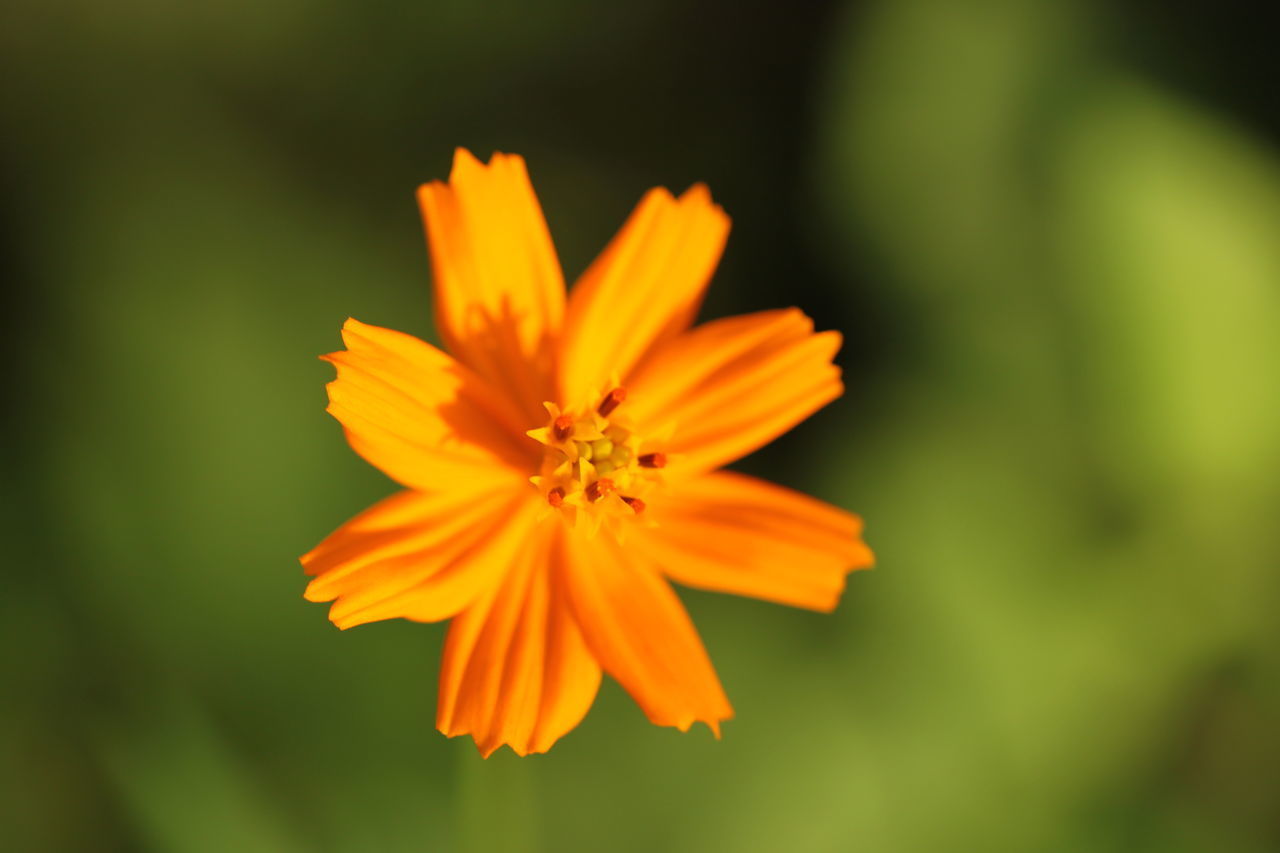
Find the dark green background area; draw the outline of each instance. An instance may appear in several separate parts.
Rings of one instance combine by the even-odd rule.
[[[505,2],[43,3],[19,0],[0,8],[0,261],[5,280],[4,593],[0,597],[0,845],[12,850],[297,851],[543,850],[1056,851],[1266,851],[1280,845],[1280,476],[1280,126],[1274,45],[1241,4],[1003,0],[890,0],[853,4]],[[432,725],[442,627],[389,621],[339,633],[302,594],[297,554],[395,486],[349,451],[323,405],[329,352],[347,315],[431,337],[428,263],[412,194],[418,182],[445,176],[456,145],[525,154],[570,279],[588,263],[647,187],[707,181],[735,223],[704,317],[796,304],[845,336],[846,397],[740,466],[862,513],[880,567],[854,576],[840,610],[829,616],[703,593],[683,592],[738,713],[721,739],[653,727],[611,681],[584,723],[544,757],[479,759],[469,740],[446,741]]]

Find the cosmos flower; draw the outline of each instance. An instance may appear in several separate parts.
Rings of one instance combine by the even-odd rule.
[[[715,731],[733,712],[701,641],[669,581],[822,611],[835,608],[849,571],[872,565],[857,516],[789,489],[720,469],[783,433],[843,392],[838,368],[831,363],[842,341],[837,332],[814,333],[812,322],[796,309],[765,311],[690,327],[726,240],[730,221],[702,184],[677,197],[652,189],[568,295],[552,242],[521,157],[496,153],[486,166],[460,148],[448,183],[430,182],[418,190],[434,269],[436,322],[447,353],[409,335],[349,319],[341,332],[346,349],[322,357],[337,367],[327,406],[355,451],[405,488],[347,522],[300,560],[312,579],[304,594],[311,601],[332,601],[329,617],[341,629],[382,619],[450,620],[441,667],[436,725],[447,736],[470,734],[485,757],[504,743],[520,754],[543,752],[582,720],[605,672],[618,681],[655,724],[686,729],[699,720]]]

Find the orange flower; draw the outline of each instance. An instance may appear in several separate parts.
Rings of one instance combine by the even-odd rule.
[[[837,604],[847,572],[873,563],[856,516],[796,492],[721,468],[771,440],[843,393],[838,369],[831,362],[842,341],[836,332],[813,333],[812,322],[795,308],[727,318],[689,329],[726,239],[730,221],[700,184],[676,198],[664,189],[651,190],[567,297],[555,250],[520,156],[495,154],[487,166],[460,148],[448,183],[430,182],[418,190],[435,271],[437,328],[449,354],[403,333],[347,320],[342,333],[346,349],[322,357],[337,366],[327,409],[341,422],[353,449],[406,488],[344,524],[300,560],[312,579],[304,595],[311,601],[333,601],[329,617],[340,628],[397,617],[426,622],[451,619],[443,656],[436,725],[447,736],[470,734],[485,757],[505,743],[518,753],[543,752],[581,721],[594,699],[603,670],[620,682],[654,723],[686,729],[698,720],[715,730],[733,714],[701,640],[668,581],[829,612]]]

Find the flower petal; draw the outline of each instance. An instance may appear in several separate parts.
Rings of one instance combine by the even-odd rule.
[[[658,433],[675,426],[666,451],[671,459],[669,474],[694,473],[714,469],[740,458],[782,434],[842,393],[839,368],[831,363],[842,342],[838,332],[813,333],[812,321],[795,308],[728,318],[707,323],[662,345],[628,383],[627,415],[645,431]]]
[[[677,199],[660,187],[647,193],[614,239],[577,282],[570,295],[559,359],[561,397],[566,405],[579,404],[589,392],[602,390],[612,374],[625,378],[655,344],[685,330],[694,319],[706,287],[722,253],[730,222],[721,208],[713,203],[705,185],[697,184]]]
[[[542,400],[551,399],[552,342],[559,333],[564,309],[565,287],[561,268],[522,157],[495,153],[487,166],[461,147],[456,152],[449,183],[432,182],[419,187],[418,197],[426,229],[434,271],[436,323],[445,346],[463,362],[520,403],[525,412],[539,418]]]
[[[348,349],[322,356],[337,367],[337,378],[326,386],[330,400],[327,410],[343,424],[350,444],[362,457],[405,486],[428,490],[440,488],[441,484],[510,482],[513,477],[522,477],[536,457],[536,449],[519,432],[523,417],[509,406],[485,382],[441,351],[412,336],[348,319],[341,334]]]
[[[417,621],[438,621],[455,615],[479,597],[491,591],[529,535],[537,506],[526,493],[490,492],[450,491],[435,493],[404,491],[376,504],[334,532],[301,560],[308,574],[316,575],[304,593],[310,601],[335,601],[328,616],[342,630],[368,622],[401,617]]]
[[[594,700],[601,678],[601,668],[588,650],[562,592],[551,583],[549,539],[550,524],[539,529],[493,595],[475,603],[451,622],[443,657],[437,718],[438,729],[450,737],[470,733],[485,758],[505,743],[520,755],[546,751],[555,741],[579,723]]]
[[[655,569],[621,548],[612,536],[600,535],[590,538],[577,531],[562,531],[561,558],[553,563],[561,570],[561,580],[588,646],[604,668],[634,697],[652,723],[687,730],[694,721],[703,721],[718,734],[720,721],[730,718],[733,713],[698,634],[673,589]]]
[[[661,567],[669,577],[687,586],[766,599],[775,602],[822,611],[835,609],[845,585],[845,576],[849,571],[871,567],[875,558],[860,537],[862,522],[858,516],[803,494],[746,475],[723,471],[683,481],[678,488],[648,504],[657,526],[637,529],[628,539],[628,546]]]

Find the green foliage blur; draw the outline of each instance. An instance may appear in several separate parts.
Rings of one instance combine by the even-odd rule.
[[[58,3],[16,0],[0,8],[0,192],[7,317],[0,750],[0,848],[17,851],[1203,851],[1251,853],[1280,846],[1280,389],[1280,113],[1252,85],[1275,80],[1274,50],[1245,24],[1223,25],[1213,5],[1017,0],[880,0],[860,4],[378,2]],[[323,404],[329,352],[347,315],[432,338],[427,260],[412,194],[417,183],[446,175],[454,146],[525,154],[570,278],[583,268],[647,187],[707,181],[736,223],[704,317],[796,304],[845,336],[846,397],[740,466],[862,513],[880,567],[853,576],[842,607],[830,617],[706,593],[683,593],[738,712],[721,739],[653,727],[611,681],[584,723],[544,757],[480,759],[469,740],[446,741],[432,726],[442,627],[388,621],[340,633],[308,602],[297,557],[342,521],[396,487],[350,452]]]

